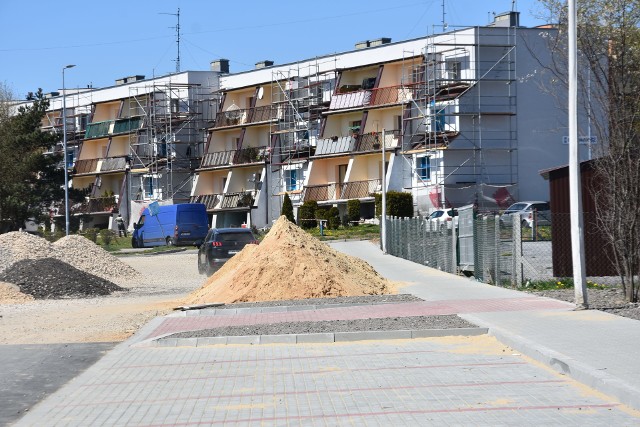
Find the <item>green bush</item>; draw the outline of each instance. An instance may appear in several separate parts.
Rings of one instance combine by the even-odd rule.
[[[295,223],[295,221],[293,207],[291,200],[288,194],[285,194],[281,210],[281,215],[284,215],[290,222]]]
[[[351,199],[347,201],[347,223],[344,225],[358,225],[360,218],[360,213],[361,205],[360,200],[356,199]]]
[[[338,208],[334,206],[329,209],[326,216],[328,228],[334,230],[338,229],[340,225],[340,215],[339,210]]]
[[[298,210],[298,225],[304,229],[308,229],[317,227],[316,215],[316,211],[318,207],[316,201],[306,201]]]
[[[65,236],[64,226],[63,229],[56,229],[56,231],[52,233],[46,229],[42,231],[42,237],[46,239],[48,241],[53,243],[54,242],[60,239]]]
[[[413,199],[411,193],[394,191],[390,191],[386,193],[386,200],[387,216],[390,216],[404,218],[409,218],[413,217]],[[382,194],[375,194],[375,208],[377,216],[381,216],[382,212]]]
[[[109,246],[115,237],[115,234],[113,230],[107,229],[103,229],[99,231],[99,233],[101,241],[105,246]]]
[[[83,236],[95,243],[97,243],[97,238],[99,231],[99,229],[95,228],[89,228],[84,231]]]

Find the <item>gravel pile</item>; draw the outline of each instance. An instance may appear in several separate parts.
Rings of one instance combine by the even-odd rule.
[[[25,232],[9,232],[11,233],[0,234],[0,272],[4,271],[14,263],[21,260],[28,259],[39,259],[51,256],[52,246],[47,240],[30,234]]]
[[[65,262],[75,267],[80,270],[88,272],[108,280],[131,280],[139,278],[140,274],[130,266],[109,253],[85,237],[77,235],[72,235],[61,238],[52,245],[53,251],[52,256]]]
[[[43,275],[47,274],[50,282],[58,283],[61,287],[60,296],[46,287],[39,291],[31,289],[35,298],[48,298],[67,297],[73,294],[77,284],[72,282],[64,287],[64,282],[71,278],[66,271],[73,267],[92,279],[90,285],[94,285],[96,276],[102,279],[102,282],[109,284],[105,289],[115,286],[113,282],[120,285],[129,287],[131,283],[141,282],[142,275],[129,265],[109,253],[85,237],[74,235],[65,237],[52,244],[45,239],[23,232],[11,232],[0,235],[0,274],[8,272],[19,262],[28,260],[33,262],[27,264],[35,271],[41,271]],[[47,273],[44,266],[37,266],[36,261],[40,262],[44,259],[57,259],[66,266]],[[80,290],[74,294],[88,296],[105,295],[104,291],[86,288],[86,291]],[[14,271],[8,277],[12,277],[25,283],[26,277]],[[9,302],[8,298],[0,298],[0,302]],[[24,266],[20,265],[18,270],[22,271]],[[16,283],[11,280],[6,281]]]
[[[91,274],[77,269],[64,262],[54,258],[44,258],[36,260],[22,260],[15,263],[0,274],[0,280],[17,285],[22,293],[30,295],[37,299],[49,299],[87,297],[108,295],[115,291],[125,290],[109,281]]]

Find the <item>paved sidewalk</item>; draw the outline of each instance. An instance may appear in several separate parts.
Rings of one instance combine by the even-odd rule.
[[[640,365],[637,358],[640,353],[640,322],[594,310],[583,311],[538,309],[531,310],[500,312],[493,311],[461,312],[461,317],[481,327],[485,327],[502,342],[600,391],[616,397],[622,402],[640,410]],[[367,241],[335,243],[330,245],[336,249],[367,261],[383,276],[405,284],[401,292],[415,295],[427,301],[456,300],[499,299],[525,298],[529,295],[516,291],[488,285],[442,272],[392,256],[383,254],[378,247]]]
[[[364,259],[390,280],[405,282],[401,291],[422,297],[425,302],[288,311],[219,313],[214,310],[195,313],[184,312],[156,318],[22,418],[16,426],[90,426],[307,425],[577,425],[640,425],[640,413],[619,402],[639,408],[637,355],[640,335],[639,322],[593,311],[574,312],[570,304],[477,283],[383,254],[369,242],[334,243],[333,247]],[[300,344],[286,342],[260,345],[240,344],[191,345],[179,340],[174,347],[145,346],[144,342],[173,332],[219,325],[362,318],[380,316],[405,316],[455,313],[484,328],[499,339],[486,335]],[[572,376],[608,394],[603,395],[572,380]]]

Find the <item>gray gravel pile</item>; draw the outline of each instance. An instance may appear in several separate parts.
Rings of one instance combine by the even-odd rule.
[[[226,336],[242,336],[319,333],[348,332],[375,331],[404,330],[445,329],[468,328],[478,327],[455,315],[442,315],[440,316],[428,316],[381,318],[310,322],[288,322],[269,324],[226,327],[192,331],[178,333],[164,338],[192,338]]]
[[[139,273],[129,265],[123,262],[83,236],[75,235],[64,237],[53,244],[49,243],[46,239],[23,232],[12,232],[0,235],[0,272],[4,271],[20,260],[36,260],[46,258],[56,258],[78,269],[110,281],[115,281],[124,284],[141,277]]]
[[[53,244],[53,257],[61,260],[81,270],[86,271],[108,280],[133,280],[139,278],[140,274],[129,265],[123,262],[100,247],[85,237],[77,235],[70,235],[60,239]]]
[[[79,270],[64,262],[54,258],[45,258],[36,260],[22,260],[15,263],[0,274],[0,280],[17,285],[22,293],[31,295],[37,299],[50,299],[88,297],[108,295],[115,291],[120,291],[124,289],[109,281],[86,272]]]
[[[620,288],[615,287],[604,289],[587,289],[587,296],[590,309],[601,310],[613,314],[637,320],[640,320],[640,304],[636,303],[630,303],[626,302],[623,294]],[[531,293],[542,296],[569,302],[575,304],[575,295],[573,289],[563,289],[561,290],[554,290],[536,291]]]

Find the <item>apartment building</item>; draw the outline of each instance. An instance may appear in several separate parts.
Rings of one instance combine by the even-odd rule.
[[[358,43],[353,51],[319,57],[277,66],[270,61],[257,62],[255,70],[220,76],[220,107],[210,131],[191,200],[206,203],[214,226],[269,226],[279,215],[284,194],[289,194],[295,209],[310,199],[321,205],[335,205],[344,212],[349,199],[360,199],[362,218],[374,217],[374,195],[384,189],[412,192],[416,213],[426,214],[438,207],[474,204],[485,210],[499,210],[515,200],[548,199],[548,191],[538,171],[568,160],[567,147],[563,142],[566,114],[555,98],[542,88],[554,82],[541,65],[550,62],[548,35],[554,29],[519,28],[517,11],[499,15],[489,26],[455,29],[441,34],[395,43],[386,38]]]
[[[70,205],[70,214],[80,220],[82,227],[112,228],[114,213],[118,211],[129,224],[134,223],[151,200],[169,204],[189,202],[195,170],[200,164],[205,145],[207,124],[215,117],[217,102],[213,94],[217,89],[219,72],[215,71],[186,71],[150,79],[137,75],[116,80],[115,86],[97,89],[67,90],[65,96],[67,123],[67,145],[66,166],[69,170],[70,187],[85,192],[85,202]],[[62,110],[63,96],[54,93],[47,116],[43,119],[43,128],[62,132]],[[57,217],[64,216],[63,210],[58,208]],[[62,150],[62,141],[54,150]]]

